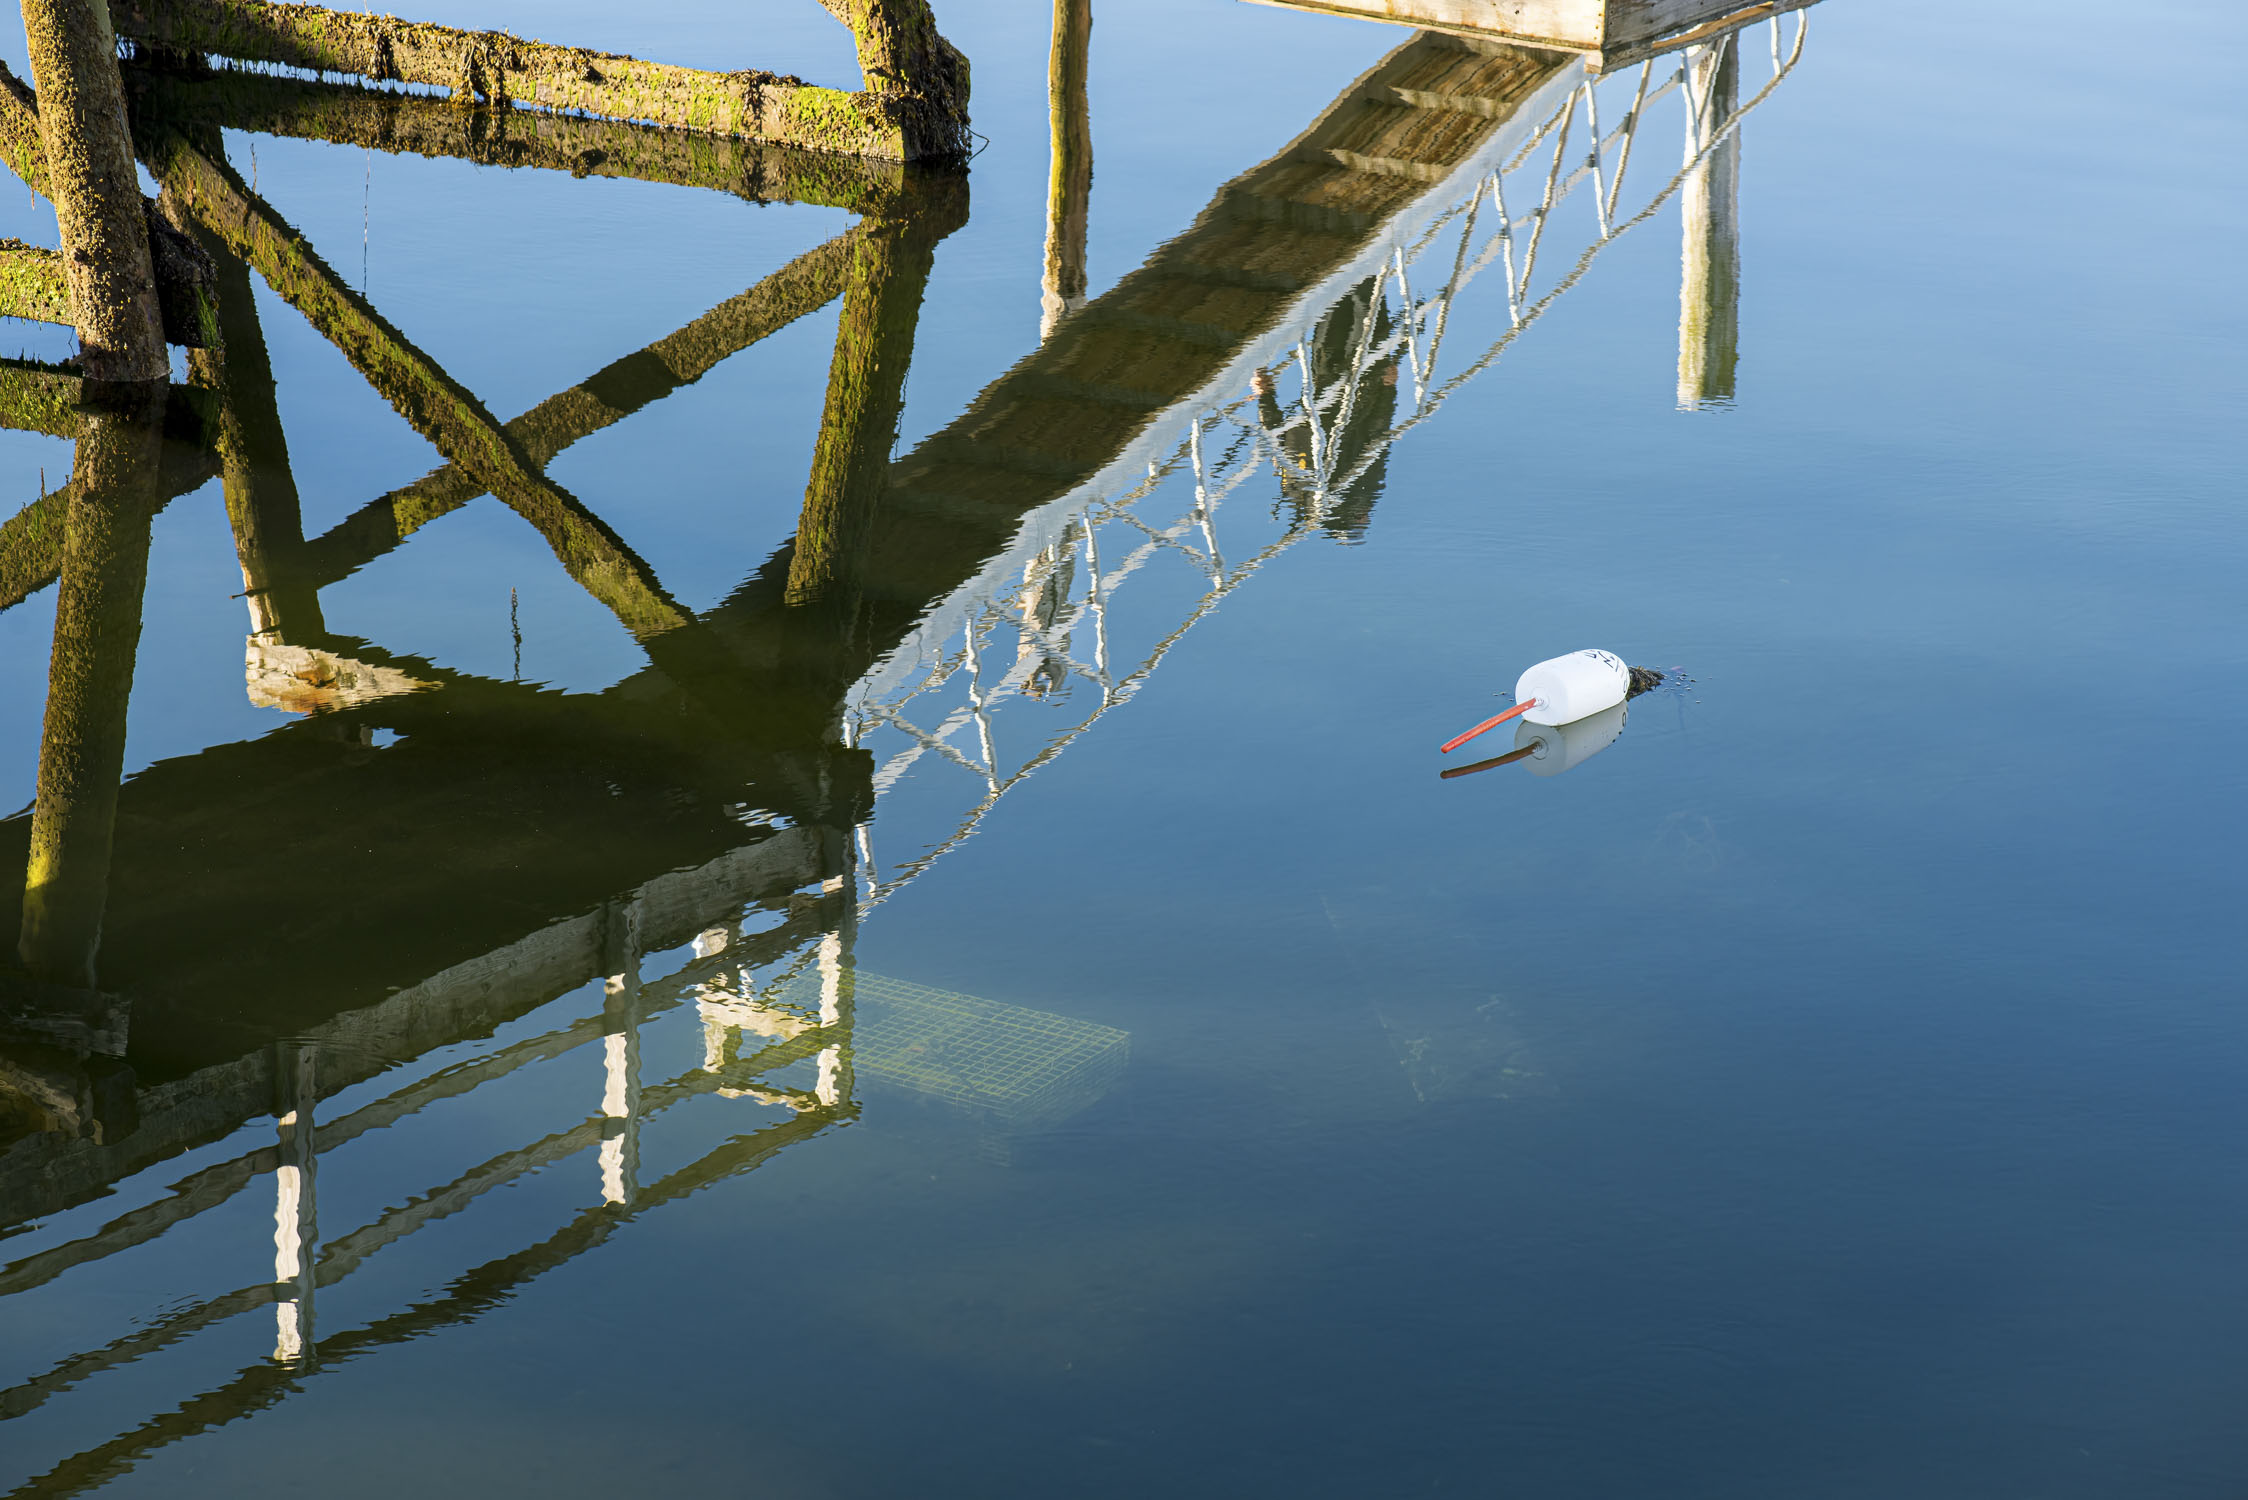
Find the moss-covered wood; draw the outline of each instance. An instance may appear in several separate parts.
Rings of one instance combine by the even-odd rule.
[[[35,96],[32,90],[0,61],[0,159],[40,197],[50,197],[50,187],[41,137]]]
[[[226,128],[506,167],[529,167],[595,176],[662,182],[730,193],[755,202],[809,203],[867,215],[885,213],[902,190],[904,166],[898,163],[582,116],[530,112],[503,106],[463,106],[430,96],[233,69],[186,74],[128,64],[124,70],[129,103],[136,113],[188,128]]]
[[[888,87],[857,93],[817,87],[796,78],[754,70],[718,73],[529,40],[503,32],[471,31],[308,5],[267,4],[257,0],[119,0],[114,12],[120,33],[164,51],[259,61],[451,91],[456,99],[572,112],[848,154],[906,160],[958,154],[963,132],[930,131],[926,111]],[[965,100],[965,67],[958,96]]]
[[[161,496],[163,386],[112,387],[84,411],[65,523],[65,543],[17,957],[28,974],[45,982],[93,989],[134,663],[140,629],[151,522]]]
[[[0,525],[0,609],[6,609],[57,578],[64,549],[65,523],[72,490],[69,484],[43,495]]]
[[[1055,0],[1049,64],[1049,105],[1051,150],[1040,336],[1049,337],[1060,319],[1085,304],[1087,289],[1086,260],[1090,192],[1093,173],[1089,93],[1089,60],[1092,23],[1091,0]]]
[[[647,564],[580,501],[545,476],[482,403],[348,287],[289,224],[251,192],[226,165],[211,161],[182,135],[165,131],[146,143],[145,157],[160,180],[226,249],[255,268],[271,289],[332,342],[401,416],[445,455],[540,531],[570,574],[643,641],[693,623],[693,616],[665,592]]]
[[[863,231],[853,230],[796,258],[752,287],[647,348],[627,356],[509,422],[506,428],[533,463],[543,467],[568,446],[698,379],[719,363],[842,295],[851,262],[851,245]],[[476,477],[458,465],[448,465],[418,481],[368,504],[310,544],[310,571],[324,587],[398,546],[418,528],[486,493]]]
[[[69,294],[60,251],[31,246],[15,239],[0,239],[0,315],[57,324],[70,324]]]
[[[168,357],[109,13],[102,0],[21,0],[34,84],[46,94],[38,115],[48,194],[56,209],[72,314],[87,375],[106,381],[163,382],[169,374]]]
[[[155,287],[161,326],[166,341],[192,348],[208,347],[216,337],[216,308],[211,265],[169,206],[138,194],[136,174],[133,196],[139,205]],[[52,196],[36,96],[0,62],[0,159],[38,195]],[[67,317],[54,321],[73,322]]]
[[[829,376],[826,400],[790,561],[786,597],[793,606],[826,599],[854,612],[874,523],[881,507],[921,305],[940,229],[911,219],[868,226],[856,243]]]
[[[964,158],[971,150],[968,122],[970,71],[967,59],[938,33],[928,0],[820,0],[852,32],[866,93],[917,149],[906,159]]]
[[[79,430],[78,410],[83,380],[75,371],[41,366],[28,362],[0,360],[0,429],[41,432],[55,437],[76,438]]]

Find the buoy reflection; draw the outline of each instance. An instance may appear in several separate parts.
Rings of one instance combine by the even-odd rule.
[[[1626,704],[1618,703],[1600,712],[1563,725],[1540,725],[1524,722],[1518,728],[1515,749],[1504,755],[1440,772],[1440,779],[1454,779],[1525,760],[1532,775],[1553,776],[1570,769],[1611,745],[1624,729],[1628,711]]]

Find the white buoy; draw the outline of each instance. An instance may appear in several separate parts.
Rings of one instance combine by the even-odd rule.
[[[1630,688],[1630,669],[1620,658],[1605,650],[1587,649],[1534,664],[1519,677],[1515,691],[1517,704],[1531,704],[1522,714],[1531,724],[1567,725],[1625,702]]]
[[[1521,674],[1515,687],[1515,706],[1445,743],[1439,753],[1444,753],[1518,715],[1533,724],[1550,726],[1572,723],[1623,703],[1630,694],[1631,670],[1620,658],[1605,650],[1587,649],[1537,663]]]
[[[1620,702],[1598,713],[1565,724],[1549,725],[1526,722],[1517,730],[1517,749],[1528,749],[1527,768],[1533,776],[1549,777],[1563,773],[1610,746],[1623,730],[1629,709]]]

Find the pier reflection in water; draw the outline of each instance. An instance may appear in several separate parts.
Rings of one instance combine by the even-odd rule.
[[[855,1118],[866,1088],[897,1087],[977,1118],[991,1146],[1069,1118],[1114,1085],[1131,1050],[1122,1030],[856,971],[859,923],[973,831],[1000,798],[1138,690],[1185,632],[1267,563],[1307,538],[1358,541],[1372,522],[1393,448],[1541,318],[1618,236],[1680,198],[1687,230],[1678,390],[1687,407],[1732,396],[1739,280],[1730,201],[1740,123],[1802,55],[1803,19],[1771,23],[1770,80],[1742,101],[1738,32],[1708,32],[1605,78],[1563,51],[1415,32],[1271,160],[1221,187],[1196,222],[1097,298],[1084,295],[1088,155],[1083,59],[1057,47],[1056,153],[1041,344],[949,424],[892,457],[932,258],[969,211],[964,177],[677,137],[589,120],[526,117],[304,79],[126,69],[143,156],[215,258],[222,339],[162,398],[120,403],[29,363],[1,373],[9,420],[76,441],[71,477],[0,530],[0,608],[56,588],[53,660],[34,806],[0,826],[0,853],[27,868],[1,1048],[0,1217],[43,1241],[0,1269],[0,1298],[33,1298],[78,1267],[141,1255],[242,1194],[272,1199],[272,1277],[137,1311],[128,1326],[0,1392],[8,1422],[231,1319],[271,1310],[272,1360],[169,1400],[29,1481],[28,1493],[76,1493],[124,1472],[150,1451],[282,1401],[312,1373],[473,1318],[646,1214]],[[504,422],[334,271],[230,160],[220,127],[497,165],[623,176],[850,211],[852,227],[681,328]],[[715,609],[685,607],[619,529],[549,476],[556,458],[828,304],[840,305],[821,421],[795,534]],[[423,540],[429,524],[488,495],[515,513],[646,654],[647,668],[601,692],[562,692],[470,674],[345,633],[321,591]],[[270,735],[161,761],[119,787],[153,517],[217,477],[242,570],[247,700],[302,717]],[[252,283],[299,313],[446,462],[308,538]],[[354,1170],[396,1130],[591,1051],[600,1086],[535,1135],[349,1228],[319,1214],[322,1176]],[[583,1157],[583,1205],[544,1237],[462,1269],[443,1293],[352,1322],[321,1315],[322,1298],[381,1251],[513,1183]],[[1648,110],[1682,93],[1686,165],[1650,167]],[[1183,609],[1129,609],[1135,585],[1162,568]],[[1062,5],[1057,38],[1082,49],[1088,14]],[[1585,731],[1555,752],[1572,765],[1614,737]],[[699,1036],[698,1062],[667,1072],[675,1033]]]

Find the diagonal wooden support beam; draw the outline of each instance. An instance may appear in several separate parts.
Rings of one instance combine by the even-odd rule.
[[[538,529],[569,573],[643,642],[692,623],[694,616],[666,593],[648,565],[580,501],[545,476],[482,403],[348,287],[274,210],[257,198],[228,166],[211,160],[179,133],[162,132],[144,146],[144,161],[191,214],[337,347],[396,411],[446,456]]]
[[[868,77],[868,91],[857,93],[816,87],[796,78],[752,70],[720,73],[656,63],[615,54],[553,45],[494,31],[468,31],[304,4],[271,4],[258,0],[119,0],[112,10],[118,34],[165,51],[264,62],[452,91],[461,100],[510,103],[856,155],[909,161],[959,155],[965,146],[966,66],[956,68],[960,87],[943,95],[944,108],[934,111],[901,79]],[[904,62],[932,48],[915,33],[893,27],[900,39],[881,51]],[[882,13],[912,8],[898,0],[858,0],[861,8]],[[957,94],[958,120],[947,119]],[[927,0],[912,0],[924,15]]]
[[[856,228],[800,256],[745,291],[646,348],[612,363],[585,381],[559,393],[509,422],[506,430],[541,469],[567,447],[695,381],[721,362],[842,295],[851,263],[852,247],[866,232]],[[474,475],[455,463],[365,506],[308,545],[308,572],[318,587],[336,581],[395,548],[422,526],[487,492]]]
[[[225,128],[510,168],[524,167],[673,184],[729,193],[752,201],[814,204],[866,215],[884,215],[905,189],[904,164],[611,120],[459,103],[420,94],[233,69],[188,73],[128,64],[122,72],[133,111],[195,131]]]
[[[0,525],[0,609],[7,609],[59,577],[65,542],[65,525],[72,489],[67,485],[45,494]]]

